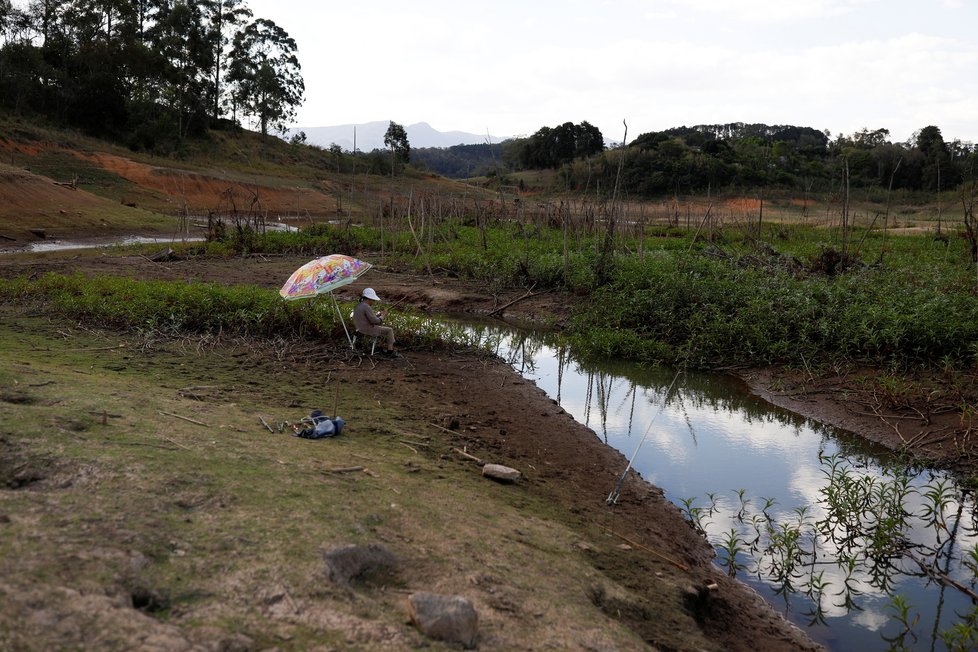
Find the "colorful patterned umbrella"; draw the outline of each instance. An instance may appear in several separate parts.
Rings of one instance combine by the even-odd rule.
[[[352,257],[340,254],[333,254],[310,261],[295,271],[280,290],[280,295],[286,300],[295,300],[313,297],[351,283],[373,266],[369,263]]]
[[[279,291],[284,300],[294,300],[314,297],[324,293],[329,293],[351,348],[353,347],[353,341],[335,298],[330,291],[351,283],[371,268],[371,264],[352,257],[340,254],[332,254],[309,262],[295,271]]]

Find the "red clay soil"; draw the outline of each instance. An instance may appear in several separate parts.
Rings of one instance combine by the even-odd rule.
[[[50,234],[56,229],[60,231],[71,231],[91,236],[99,234],[99,213],[115,207],[110,201],[54,182],[46,178],[0,164],[0,222],[6,227],[0,230],[0,246],[19,245],[40,239],[45,236],[33,234],[30,229],[46,228]]]
[[[234,211],[244,214],[255,213],[274,217],[284,215],[296,215],[309,213],[319,216],[338,214],[337,199],[326,192],[302,187],[287,187],[243,182],[227,176],[198,174],[184,171],[153,166],[103,152],[95,152],[82,156],[96,165],[116,174],[141,188],[153,190],[171,198],[179,204],[176,208],[187,207],[190,212],[205,215],[209,211],[225,214]]]
[[[0,138],[0,155],[21,158],[52,152],[75,156],[116,175],[132,184],[117,201],[96,195],[71,185],[71,179],[51,179],[0,161],[0,246],[15,246],[39,240],[29,229],[43,227],[51,238],[70,239],[117,233],[111,223],[103,222],[98,216],[138,208],[171,215],[185,214],[204,217],[211,212],[223,215],[260,215],[271,221],[304,221],[309,214],[320,220],[335,216],[340,212],[335,187],[324,181],[316,189],[304,185],[250,181],[218,171],[210,175],[150,165],[120,156],[103,152],[82,152],[63,148],[51,143],[16,143]],[[131,225],[125,225],[123,235],[129,235],[133,229]]]

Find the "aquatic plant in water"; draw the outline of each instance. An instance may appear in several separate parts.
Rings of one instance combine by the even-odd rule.
[[[941,639],[949,650],[969,650],[978,647],[978,516],[973,495],[957,486],[950,478],[932,475],[921,482],[917,470],[899,465],[878,469],[865,460],[838,455],[820,456],[823,480],[816,503],[776,514],[776,502],[769,498],[751,499],[743,489],[737,489],[726,511],[717,507],[722,502],[712,493],[710,509],[695,506],[696,498],[682,499],[682,511],[693,524],[707,532],[717,552],[717,563],[732,576],[745,572],[766,584],[786,600],[804,598],[807,606],[801,612],[810,624],[825,624],[827,610],[859,611],[870,596],[889,595],[885,609],[890,624],[879,633],[889,650],[912,649],[921,635],[921,614],[900,590],[904,579],[915,578],[963,594],[972,604],[971,611],[948,613],[942,632],[935,623],[931,637]],[[713,532],[714,521],[723,525]]]

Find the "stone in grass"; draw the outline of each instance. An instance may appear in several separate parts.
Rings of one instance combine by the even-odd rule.
[[[397,557],[382,544],[372,543],[365,545],[347,545],[331,549],[325,553],[326,573],[329,580],[335,583],[345,585],[362,576],[379,575],[396,570],[398,563]]]
[[[515,469],[503,465],[495,464],[485,464],[482,471],[484,477],[486,477],[503,482],[517,482],[521,477],[521,472]]]
[[[471,602],[466,598],[459,596],[449,596],[420,592],[411,594],[408,598],[408,615],[411,622],[425,635],[430,638],[454,644],[460,644],[466,648],[470,649],[475,647],[478,631],[478,616]]]

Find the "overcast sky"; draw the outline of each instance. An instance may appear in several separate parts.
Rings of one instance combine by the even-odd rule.
[[[607,138],[621,141],[627,120],[629,141],[643,133],[684,125],[736,122],[790,124],[850,135],[863,128],[888,128],[893,141],[903,142],[923,126],[938,125],[945,139],[978,142],[978,0],[497,0],[488,3],[459,0],[344,0],[247,0],[256,16],[273,20],[296,40],[307,95],[294,123],[296,127],[332,126],[390,119],[405,126],[425,121],[438,130],[505,136],[530,135],[542,126],[589,121]]]

